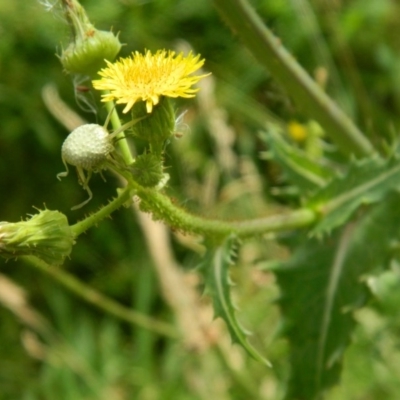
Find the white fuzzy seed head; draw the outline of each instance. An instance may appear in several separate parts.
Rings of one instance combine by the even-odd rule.
[[[62,145],[62,157],[64,161],[74,166],[90,171],[95,171],[100,170],[108,159],[110,154],[114,149],[107,131],[104,127],[96,124],[86,124],[77,128],[70,133]]]

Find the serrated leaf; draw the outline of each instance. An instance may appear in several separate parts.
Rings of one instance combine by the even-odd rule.
[[[313,159],[304,151],[292,145],[279,134],[269,129],[268,133],[264,133],[262,137],[266,142],[274,160],[280,165],[288,176],[291,182],[302,190],[302,192],[309,192],[322,187],[332,178],[335,176],[334,171],[318,161]]]
[[[282,295],[279,302],[287,327],[286,334],[290,342],[292,375],[289,387],[288,399],[311,400],[320,398],[321,394],[339,381],[342,366],[343,354],[349,344],[355,324],[352,312],[363,305],[369,297],[370,293],[362,281],[363,276],[387,265],[390,257],[388,250],[392,241],[400,236],[399,228],[400,214],[400,195],[396,193],[390,195],[383,201],[371,209],[360,221],[350,224],[321,241],[314,239],[303,242],[294,252],[293,256],[276,271],[277,279]]]
[[[232,302],[231,297],[231,283],[229,275],[229,270],[232,263],[232,258],[235,254],[236,248],[235,239],[232,236],[221,245],[217,247],[209,249],[202,264],[201,270],[204,274],[207,293],[211,296],[213,302],[215,317],[221,317],[226,323],[233,342],[240,344],[246,350],[248,354],[256,360],[270,367],[271,365],[268,360],[261,356],[257,350],[248,343],[247,336],[250,334],[241,325],[237,319],[235,307]]]
[[[353,161],[346,175],[331,181],[327,186],[316,192],[306,205],[324,216],[311,232],[311,235],[315,235],[330,231],[335,228],[345,223],[360,206],[375,203],[379,201],[391,190],[400,187],[400,162],[396,157],[390,160],[385,160],[377,157],[360,161]]]

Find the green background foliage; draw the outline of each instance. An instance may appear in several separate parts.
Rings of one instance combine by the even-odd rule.
[[[25,290],[27,297],[24,311],[10,303],[13,291],[0,293],[0,356],[0,399],[74,399],[208,399],[282,399],[293,371],[315,371],[318,356],[305,354],[306,348],[291,353],[284,332],[301,348],[304,332],[291,332],[290,321],[281,319],[281,310],[290,309],[286,316],[312,323],[321,316],[321,309],[311,316],[312,308],[320,306],[318,290],[327,273],[306,267],[293,271],[303,253],[322,253],[324,258],[335,252],[339,233],[327,238],[325,230],[334,228],[334,221],[321,228],[322,236],[299,246],[294,237],[263,238],[242,243],[236,266],[230,270],[235,286],[231,287],[240,323],[253,332],[248,341],[274,365],[271,370],[250,358],[239,346],[231,344],[227,329],[215,322],[210,326],[206,345],[193,350],[180,341],[119,320],[80,299],[50,277],[18,260],[0,261],[1,273]],[[296,173],[284,161],[293,156],[279,141],[273,146],[262,131],[272,124],[280,125],[293,120],[308,122],[291,100],[227,28],[210,1],[158,0],[87,0],[82,3],[96,28],[120,32],[123,57],[136,50],[185,49],[187,45],[206,59],[205,70],[211,72],[216,87],[204,88],[195,101],[176,101],[177,110],[186,111],[185,122],[191,127],[181,140],[172,140],[165,158],[171,178],[168,191],[178,204],[203,216],[237,220],[270,215],[300,203],[309,186],[294,188],[289,180]],[[46,12],[46,1],[0,1],[0,165],[1,221],[17,221],[45,206],[65,213],[72,224],[100,207],[114,194],[118,181],[108,173],[106,184],[97,176],[90,182],[94,198],[88,206],[73,212],[69,209],[87,196],[72,173],[60,183],[55,175],[63,170],[59,149],[69,131],[48,112],[42,97],[43,87],[54,83],[62,99],[85,120],[102,124],[107,113],[95,93],[76,90],[87,82],[63,73],[57,54],[67,45],[71,34],[57,6]],[[328,74],[327,91],[383,153],[391,151],[386,144],[394,139],[400,123],[400,5],[390,0],[373,1],[258,0],[251,3],[310,75],[317,76],[322,67]],[[343,322],[337,314],[326,345],[352,342],[345,354],[341,384],[326,395],[328,399],[397,399],[400,388],[399,333],[398,313],[400,274],[397,264],[372,277],[364,272],[377,267],[362,246],[375,240],[363,232],[369,223],[388,228],[376,233],[382,241],[398,236],[394,219],[385,220],[384,207],[373,209],[358,227],[351,246],[346,294],[352,293],[351,303],[367,305]],[[140,220],[128,209],[122,209],[82,236],[62,268],[102,293],[139,312],[176,325],[178,317],[162,288],[163,279],[154,264]],[[171,234],[171,251],[200,294],[204,283],[194,271],[201,261],[200,243]],[[338,190],[348,190],[339,177],[333,184],[315,195],[316,202]],[[39,313],[50,327],[44,332],[29,323],[29,312]],[[397,159],[382,166],[378,161],[367,170],[378,174],[397,165]],[[398,195],[391,193],[387,203],[392,215],[398,215]],[[343,325],[358,323],[350,337],[337,337]],[[207,314],[211,325],[210,300],[203,296],[200,309]],[[369,294],[357,286],[361,277],[368,285]],[[84,95],[95,113],[82,109]],[[357,198],[350,206],[349,214],[363,202]],[[276,162],[259,155],[268,152],[274,153]],[[372,193],[367,203],[381,200]],[[359,266],[364,276],[351,275]],[[289,251],[296,245],[293,258],[288,261]],[[363,168],[354,169],[355,177]]]

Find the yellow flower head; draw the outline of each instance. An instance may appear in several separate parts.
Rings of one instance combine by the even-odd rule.
[[[289,122],[287,127],[288,131],[289,134],[292,139],[297,142],[303,142],[307,138],[308,132],[307,134],[307,129],[304,125],[299,123],[300,122],[292,121],[290,122]]]
[[[200,59],[200,55],[194,56],[191,52],[185,57],[182,53],[177,54],[173,51],[160,50],[153,54],[148,50],[143,54],[136,52],[132,53],[131,57],[123,58],[113,63],[107,61],[107,67],[98,72],[102,79],[92,81],[95,89],[109,91],[109,93],[102,95],[102,101],[109,101],[116,100],[116,104],[126,104],[123,113],[127,113],[137,101],[146,101],[146,109],[148,113],[152,112],[153,107],[159,103],[160,96],[193,98],[198,90],[190,87],[207,75],[189,76],[204,65],[204,59]]]

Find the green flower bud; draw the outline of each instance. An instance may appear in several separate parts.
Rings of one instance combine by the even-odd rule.
[[[134,119],[147,115],[147,117],[138,122],[133,128],[133,134],[138,137],[149,142],[153,151],[163,148],[165,141],[173,135],[175,127],[175,113],[169,97],[161,97],[159,104],[153,107],[152,112],[148,114],[146,110],[146,106],[145,102],[139,102],[135,104],[132,110],[132,119]]]
[[[70,73],[90,75],[92,76],[96,74],[99,70],[105,66],[105,59],[112,62],[120,51],[121,45],[117,36],[110,32],[93,29],[93,30],[87,32],[87,36],[83,40],[79,38],[68,46],[66,50],[63,51],[60,58],[63,66],[66,71]]]
[[[139,184],[146,187],[153,187],[159,184],[160,181],[164,178],[162,162],[159,156],[151,153],[147,153],[138,156],[135,161],[131,168],[131,172],[134,177]]]
[[[0,255],[6,258],[11,258],[26,255],[31,255],[36,256],[47,263],[53,265],[61,265],[66,257],[70,254],[74,242],[74,238],[65,215],[57,211],[44,210],[32,216],[29,220],[15,223],[4,222],[0,222]]]
[[[69,0],[65,5],[65,11],[69,22],[73,32],[74,39],[64,51],[63,49],[60,59],[65,70],[70,73],[89,75],[93,76],[102,68],[106,65],[104,60],[113,61],[120,50],[121,44],[117,36],[111,32],[98,30],[90,23],[85,11],[78,1],[74,0]]]

